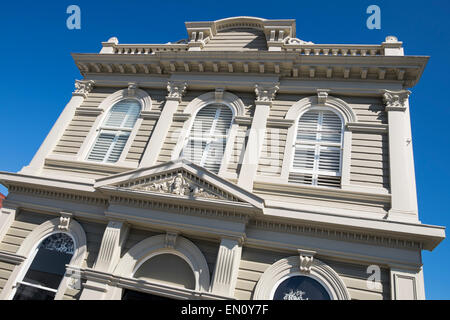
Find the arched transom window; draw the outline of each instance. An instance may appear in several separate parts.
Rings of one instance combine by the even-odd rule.
[[[88,160],[107,163],[114,163],[118,161],[127,142],[131,132],[140,114],[141,106],[137,100],[133,99],[126,99],[118,102],[112,107],[99,130],[100,131],[92,148],[88,156]]]
[[[53,300],[66,270],[66,264],[69,264],[74,253],[74,243],[71,237],[64,233],[54,233],[43,240],[39,245],[31,257],[31,262],[25,273],[16,284],[16,289],[13,300]]]
[[[289,182],[299,183],[316,186],[323,186],[336,187],[340,186],[341,176],[341,162],[343,135],[343,122],[340,116],[336,113],[328,109],[313,108],[301,115],[297,124],[297,129],[294,147],[292,166],[290,171]]]
[[[194,120],[191,130],[184,148],[182,151],[182,156],[191,161],[215,173],[219,172],[220,167],[225,149],[228,132],[232,123],[233,115],[232,111],[228,106],[220,104],[211,104],[202,108],[197,114]]]
[[[273,294],[273,299],[276,300],[331,300],[331,296],[326,289],[320,282],[313,278],[308,276],[298,275],[293,275],[295,276],[290,276],[282,280],[276,287]]]

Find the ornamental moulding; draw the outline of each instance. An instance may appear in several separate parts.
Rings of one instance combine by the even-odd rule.
[[[131,189],[142,191],[146,191],[157,192],[176,195],[181,196],[198,197],[212,199],[222,199],[219,196],[193,183],[185,178],[182,173],[178,173],[174,176],[162,181],[152,183],[145,185],[139,185]]]
[[[95,82],[92,80],[75,80],[75,90],[72,95],[75,96],[81,96],[85,98],[86,98],[93,88]]]
[[[272,102],[275,97],[277,90],[278,92],[279,87],[278,85],[267,87],[268,86],[263,86],[259,84],[256,84],[255,87],[256,101],[259,102],[265,102],[269,103]]]
[[[383,93],[383,103],[384,101],[386,107],[386,111],[404,111],[406,110],[406,106],[405,104],[411,93],[409,90],[405,90],[395,91],[384,90]]]
[[[187,83],[185,82],[179,82],[169,81],[167,85],[168,94],[166,99],[179,101],[185,93],[187,87]]]

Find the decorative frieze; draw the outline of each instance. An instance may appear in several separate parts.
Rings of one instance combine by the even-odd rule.
[[[405,103],[409,97],[411,93],[409,90],[405,90],[395,91],[384,90],[383,96],[383,100],[386,106],[386,111],[405,111],[406,109]]]
[[[146,191],[157,192],[176,195],[181,196],[198,197],[212,199],[221,199],[221,197],[202,187],[197,185],[185,178],[181,172],[180,172],[175,175],[166,179],[148,184],[135,186],[131,189],[142,191]]]
[[[75,80],[75,90],[72,95],[75,96],[82,96],[85,98],[86,98],[93,88],[94,84],[94,81],[92,80]]]
[[[168,94],[166,99],[171,100],[180,101],[182,97],[185,93],[187,87],[187,83],[185,82],[179,82],[169,81],[167,85]]]

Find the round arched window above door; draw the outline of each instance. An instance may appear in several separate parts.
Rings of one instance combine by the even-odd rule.
[[[294,275],[286,278],[283,278],[275,288],[273,295],[273,300],[331,300],[331,297],[327,289],[317,280],[309,276],[301,275]]]

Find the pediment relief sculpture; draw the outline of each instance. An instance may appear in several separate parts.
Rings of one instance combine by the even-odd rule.
[[[224,197],[220,196],[213,191],[208,188],[196,183],[189,179],[180,172],[178,172],[171,176],[161,179],[156,179],[156,180],[134,186],[130,189],[141,191],[157,192],[161,193],[187,197],[212,199],[231,200]]]

